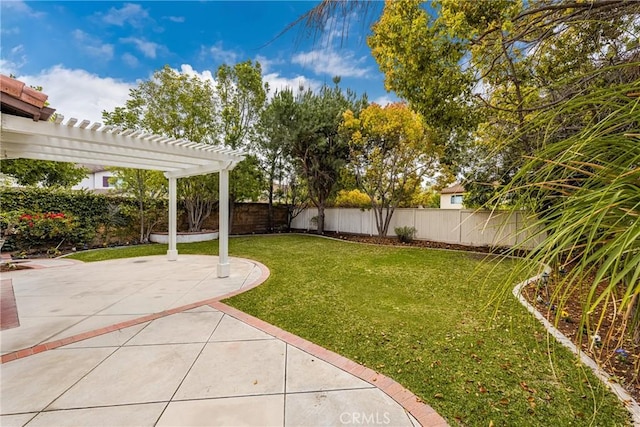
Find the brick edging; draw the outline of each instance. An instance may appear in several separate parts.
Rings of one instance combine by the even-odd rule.
[[[386,376],[316,344],[248,314],[216,300],[209,303],[209,306],[281,340],[345,371],[363,380],[379,389],[385,393],[419,421],[423,427],[441,427],[448,426],[446,420],[442,417],[430,406],[410,391],[394,380]]]

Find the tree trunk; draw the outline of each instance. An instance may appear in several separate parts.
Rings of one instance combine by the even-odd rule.
[[[139,200],[140,221],[140,243],[145,243],[144,222],[144,203],[142,199]]]
[[[383,229],[384,234],[383,237],[386,237],[388,233],[388,229],[395,209],[396,208],[388,206],[386,209],[386,216],[384,220],[384,224]]]
[[[382,206],[374,205],[373,209],[374,209],[376,224],[376,228],[378,232],[378,236],[380,237],[384,237],[383,222],[382,215],[382,211],[383,207]]]
[[[273,232],[273,201],[273,183],[270,187],[269,191],[268,200],[268,228],[269,232]]]
[[[318,207],[318,214],[317,219],[318,217],[317,224],[317,230],[318,234],[324,234],[325,213],[325,209],[324,204],[318,204],[317,209]]]

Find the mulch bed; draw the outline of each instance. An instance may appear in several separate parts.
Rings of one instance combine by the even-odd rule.
[[[406,247],[414,247],[468,251],[491,254],[500,254],[509,252],[509,248],[501,247],[477,246],[472,246],[422,240],[414,240],[409,243],[400,242],[397,237],[384,237],[345,233],[331,232],[325,232],[325,236],[343,240],[372,244]]]
[[[566,298],[554,297],[555,286],[552,279],[547,286],[533,283],[523,288],[522,293],[527,300],[579,348],[595,361],[636,400],[640,402],[640,345],[634,341],[630,334],[623,331],[624,315],[616,309],[619,305],[619,299],[609,301],[598,306],[589,317],[591,323],[590,328],[581,325],[582,313],[582,301],[586,300],[586,292],[589,286],[584,286],[582,293],[577,286]],[[607,285],[603,283],[598,286],[597,295]],[[602,319],[599,328],[595,331],[596,325]]]

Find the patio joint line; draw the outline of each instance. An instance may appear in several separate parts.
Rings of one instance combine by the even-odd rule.
[[[69,391],[76,385],[85,378],[99,366],[101,365],[115,353],[120,349],[117,347],[101,360],[94,366],[90,369],[76,381],[64,390],[54,398],[47,404],[45,405],[43,409],[39,410],[37,415],[44,412],[52,412],[47,410],[53,403],[59,399],[66,393]]]
[[[209,335],[206,341],[203,343],[201,348],[189,367],[180,382],[177,386],[169,399],[156,420],[154,426],[160,420],[166,411],[169,405],[174,399],[178,391],[183,384],[185,380],[202,354],[209,341],[219,326],[225,315],[224,313],[217,322],[212,331]]]

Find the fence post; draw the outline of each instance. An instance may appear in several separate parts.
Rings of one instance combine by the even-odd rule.
[[[458,240],[459,244],[462,244],[462,213],[463,209],[460,209],[459,212],[459,223],[458,227],[459,231],[458,236]]]

